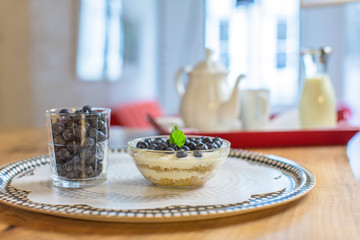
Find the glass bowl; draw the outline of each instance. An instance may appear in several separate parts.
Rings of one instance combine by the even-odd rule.
[[[224,163],[230,151],[230,142],[221,138],[221,144],[213,140],[219,140],[219,138],[189,135],[185,138],[190,139],[206,138],[207,142],[211,141],[219,145],[215,148],[199,150],[162,150],[142,148],[139,147],[145,142],[149,145],[160,139],[168,143],[169,136],[158,136],[139,138],[128,142],[128,152],[133,159],[138,169],[144,177],[155,185],[169,187],[194,187],[201,186],[214,176],[215,174]]]

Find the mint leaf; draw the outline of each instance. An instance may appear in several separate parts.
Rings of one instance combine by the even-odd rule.
[[[185,134],[182,131],[178,129],[176,125],[175,125],[172,130],[170,134],[170,139],[169,143],[175,143],[179,148],[183,146],[185,142],[186,136],[185,138]]]
[[[175,125],[172,130],[171,130],[169,143],[175,143],[175,141],[173,135],[175,132],[176,131],[178,130],[177,126]]]

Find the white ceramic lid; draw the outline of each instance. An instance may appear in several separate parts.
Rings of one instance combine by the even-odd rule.
[[[220,62],[216,61],[213,61],[212,58],[213,51],[209,49],[205,49],[205,53],[206,57],[205,60],[196,65],[197,66],[193,69],[192,73],[199,73],[204,74],[209,73],[214,74],[218,73],[223,74],[227,74],[227,70],[225,66]]]

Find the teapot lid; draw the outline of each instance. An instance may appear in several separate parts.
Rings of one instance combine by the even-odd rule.
[[[209,49],[205,49],[205,53],[206,57],[205,60],[196,65],[192,72],[203,73],[220,73],[227,74],[227,70],[225,66],[220,62],[216,61],[213,61],[212,58],[213,51]]]

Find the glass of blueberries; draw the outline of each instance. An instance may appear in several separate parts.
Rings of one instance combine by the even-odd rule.
[[[110,116],[111,109],[105,108],[93,108],[89,106],[85,106],[81,108],[49,109],[45,111],[48,134],[48,144],[53,185],[58,187],[75,188],[97,185],[105,182],[107,173],[108,142],[109,138]]]

